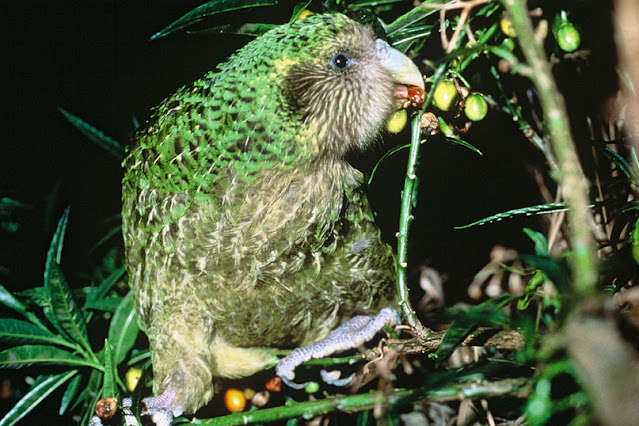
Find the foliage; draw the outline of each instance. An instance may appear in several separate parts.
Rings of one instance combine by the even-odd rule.
[[[367,372],[358,374],[362,390],[350,396],[329,388],[317,399],[302,392],[291,393],[286,404],[276,396],[263,409],[255,402],[248,411],[211,419],[177,420],[175,424],[244,424],[286,419],[291,425],[323,415],[336,422],[345,416],[358,424],[407,422],[410,416],[444,425],[453,416],[487,422],[497,415],[515,424],[523,419],[533,425],[558,423],[585,424],[609,412],[606,400],[597,395],[612,390],[595,388],[593,378],[602,372],[576,355],[584,345],[566,333],[593,312],[629,324],[631,342],[637,345],[637,317],[631,312],[622,315],[606,306],[604,288],[617,291],[636,277],[639,260],[639,206],[635,194],[639,164],[630,134],[594,136],[593,124],[587,125],[592,140],[574,142],[571,135],[590,118],[571,115],[571,105],[564,105],[556,80],[557,68],[584,66],[589,54],[587,40],[570,21],[572,2],[563,10],[543,4],[531,14],[523,1],[503,2],[484,0],[442,2],[429,0],[417,5],[396,0],[329,0],[300,2],[286,10],[292,21],[306,10],[344,12],[372,24],[390,43],[423,63],[428,92],[421,110],[411,110],[410,143],[389,149],[370,174],[370,181],[390,157],[408,153],[398,236],[399,288],[401,307],[413,337],[388,341],[386,352],[372,347],[359,354],[306,363],[309,369],[319,364],[348,365],[368,359]],[[432,143],[452,143],[451,148],[483,155],[473,140],[473,128],[482,124],[464,115],[464,103],[469,94],[487,102],[489,113],[508,116],[544,161],[543,167],[537,166],[539,189],[545,196],[544,204],[532,203],[459,226],[457,232],[531,216],[549,218],[535,229],[522,226],[534,249],[529,254],[495,250],[496,256],[467,286],[481,289],[473,305],[440,306],[429,312],[423,307],[413,308],[415,297],[409,297],[410,277],[409,248],[414,246],[410,231],[418,201],[420,148]],[[63,243],[69,215],[68,208],[58,223],[46,258],[43,286],[13,294],[0,285],[0,301],[15,316],[0,319],[0,341],[7,349],[0,352],[0,368],[28,368],[37,375],[30,389],[0,421],[1,426],[15,424],[45,399],[58,398],[58,389],[64,389],[60,404],[60,415],[79,414],[80,424],[87,424],[98,399],[130,394],[120,377],[133,365],[149,370],[148,351],[141,349],[133,300],[122,283],[126,281],[124,267],[110,264],[101,280],[83,288],[72,290],[61,267]],[[217,15],[256,7],[281,8],[272,0],[214,0],[200,5],[150,37],[157,43],[186,29],[197,36],[224,33],[258,36],[277,24],[269,22],[218,25]],[[86,137],[120,160],[126,151],[121,144],[61,107],[62,115]],[[8,198],[0,200],[0,218],[3,229],[14,229],[12,212],[22,203]],[[443,81],[456,95],[439,109],[436,90]],[[583,144],[598,166],[586,173],[577,153],[583,155]],[[520,285],[515,290],[500,288],[496,295],[486,289],[503,279]],[[618,337],[614,350],[637,362]],[[469,362],[456,361],[472,347],[479,348]],[[135,394],[149,394],[144,374]],[[378,377],[376,390],[365,384]],[[610,386],[630,386],[624,380]],[[496,338],[483,337],[488,329]]]

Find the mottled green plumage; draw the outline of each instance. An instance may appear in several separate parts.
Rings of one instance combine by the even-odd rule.
[[[145,129],[140,132],[124,164],[126,172],[123,182],[123,223],[129,274],[141,324],[149,335],[157,394],[171,386],[175,391],[174,406],[191,413],[212,398],[215,378],[246,376],[273,362],[269,350],[238,348],[293,347],[319,340],[344,319],[358,313],[374,313],[393,301],[395,265],[391,249],[383,243],[362,189],[362,175],[345,161],[346,152],[366,147],[376,136],[393,108],[395,79],[381,64],[373,31],[341,15],[319,15],[275,29],[247,45],[217,70],[170,96],[157,108]],[[349,60],[346,69],[340,69],[342,53]]]

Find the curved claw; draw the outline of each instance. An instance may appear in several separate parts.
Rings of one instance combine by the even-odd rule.
[[[280,376],[283,382],[289,387],[297,390],[305,388],[306,386],[309,382],[301,383],[297,383],[290,380],[283,376]]]
[[[331,371],[321,370],[320,375],[323,381],[328,384],[334,386],[343,387],[348,386],[352,382],[355,377],[355,372],[347,377],[340,379],[341,372],[337,370]]]

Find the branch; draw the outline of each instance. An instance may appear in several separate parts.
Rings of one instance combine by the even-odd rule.
[[[553,176],[562,189],[570,209],[568,213],[570,232],[568,237],[572,247],[572,254],[568,260],[572,271],[573,288],[578,298],[593,293],[598,279],[595,256],[594,241],[591,233],[590,224],[593,220],[589,209],[588,182],[583,174],[572,138],[564,101],[555,83],[549,63],[546,58],[542,42],[536,36],[524,0],[501,0],[505,7],[509,12],[518,38],[519,44],[528,64],[535,72],[529,76],[538,91],[540,102],[544,112],[544,122],[560,169]]]

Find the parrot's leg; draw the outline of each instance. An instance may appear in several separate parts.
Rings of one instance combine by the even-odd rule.
[[[140,416],[149,416],[152,422],[157,426],[169,426],[174,419],[182,414],[182,410],[175,406],[175,391],[170,385],[160,396],[144,398],[142,401],[145,407]],[[131,410],[132,402],[131,397],[123,398],[122,405],[125,423],[126,426],[140,426],[136,417]]]
[[[288,386],[297,389],[305,387],[307,383],[301,384],[293,382],[295,375],[294,368],[309,360],[315,358],[320,358],[356,347],[370,340],[385,326],[398,324],[401,320],[395,308],[388,307],[383,309],[376,316],[356,316],[344,324],[334,330],[324,339],[315,343],[295,349],[278,363],[276,367],[276,372]],[[352,377],[344,379],[332,379],[329,373],[322,371],[322,377],[324,381],[333,385],[344,386],[351,382]]]
[[[140,416],[150,416],[151,421],[157,426],[169,426],[174,419],[182,414],[182,410],[175,406],[175,391],[169,386],[161,395],[154,397],[150,397],[143,399],[144,408]],[[124,421],[126,426],[141,426],[132,410],[132,397],[125,397],[122,401],[122,408]],[[102,420],[98,416],[93,416],[88,426],[103,426]]]

